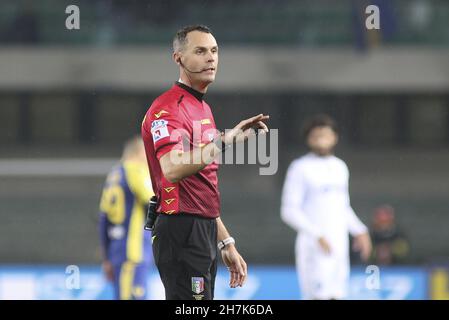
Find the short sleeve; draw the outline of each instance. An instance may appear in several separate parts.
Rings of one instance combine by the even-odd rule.
[[[164,108],[157,108],[149,114],[147,116],[145,121],[147,122],[145,127],[151,135],[157,160],[167,153],[173,150],[179,150],[183,151],[183,137],[186,133],[182,119],[181,120],[177,111],[173,108]]]

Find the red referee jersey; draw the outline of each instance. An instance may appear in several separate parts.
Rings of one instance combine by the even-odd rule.
[[[146,114],[142,124],[142,133],[153,189],[160,200],[160,204],[157,211],[167,214],[187,213],[209,218],[217,218],[220,214],[220,199],[217,176],[218,164],[216,160],[197,173],[183,179],[176,183],[170,183],[162,173],[159,160],[165,154],[173,150],[189,151],[196,147],[200,147],[214,139],[218,133],[212,113],[208,104],[202,100],[201,93],[183,84],[177,82],[172,88],[161,95],[153,102]]]

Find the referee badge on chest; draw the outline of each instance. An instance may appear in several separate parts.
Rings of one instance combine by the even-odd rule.
[[[192,277],[192,291],[197,295],[193,295],[196,300],[201,300],[203,297],[203,295],[198,295],[204,291],[204,278],[202,277]]]

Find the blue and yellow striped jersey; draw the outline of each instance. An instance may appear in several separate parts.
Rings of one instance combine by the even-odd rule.
[[[149,200],[153,194],[149,174],[146,165],[135,162],[125,161],[113,168],[107,178],[103,190],[100,203],[100,224],[99,224],[102,246],[107,259],[113,263],[120,263],[127,261],[138,263],[148,263],[152,262],[151,233],[144,230],[146,210]]]

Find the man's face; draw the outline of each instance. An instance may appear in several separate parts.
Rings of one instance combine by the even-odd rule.
[[[337,143],[338,139],[337,135],[332,128],[327,126],[317,127],[312,129],[309,134],[307,139],[307,143],[311,150],[316,153],[320,155],[327,155],[332,153],[333,149]]]
[[[183,50],[179,56],[186,69],[194,72],[194,73],[184,70],[192,82],[200,82],[207,85],[213,82],[217,71],[218,61],[218,47],[215,39],[212,34],[198,31],[193,31],[187,34],[187,42]]]

